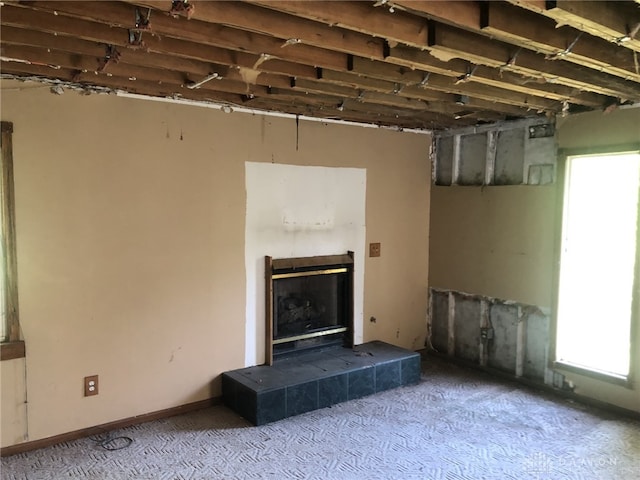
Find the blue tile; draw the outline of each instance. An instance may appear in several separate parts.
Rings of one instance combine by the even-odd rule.
[[[375,366],[375,384],[376,392],[379,392],[399,387],[401,384],[401,362],[398,360],[393,361],[381,364]]]
[[[231,377],[226,374],[222,374],[222,391],[223,401],[225,405],[235,411],[236,409],[236,398],[235,383]]]
[[[382,342],[370,342],[354,348],[334,348],[280,360],[272,366],[255,366],[222,373],[223,403],[255,425],[260,425],[319,408],[325,407],[351,399],[359,398],[398,386],[420,382],[420,354]]]
[[[312,381],[306,383],[290,386],[286,388],[286,412],[287,416],[291,416],[296,415],[317,409],[318,407],[318,381]]]
[[[415,356],[402,360],[401,365],[401,385],[408,385],[417,383],[420,381],[421,369],[421,359],[419,354],[416,354]]]
[[[287,416],[286,409],[286,387],[262,392],[257,395],[256,410],[255,418],[256,417],[255,425],[261,425],[283,419]]]
[[[324,408],[348,400],[348,373],[343,373],[341,374],[337,374],[318,380],[318,408]]]
[[[348,398],[349,400],[363,397],[375,393],[375,369],[372,365],[358,370],[352,371],[348,373]]]
[[[236,395],[235,406],[236,412],[255,425],[257,421],[256,413],[257,407],[256,392],[240,383],[236,383]]]

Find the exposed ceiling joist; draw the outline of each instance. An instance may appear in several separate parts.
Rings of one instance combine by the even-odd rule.
[[[566,101],[577,104],[596,108],[603,105],[604,100],[602,96],[571,87],[554,83],[549,83],[543,79],[499,69],[490,68],[459,59],[452,59],[446,62],[437,59],[428,52],[398,46],[388,49],[386,60],[395,64],[445,75],[453,75],[457,81],[461,80],[474,82],[545,98],[553,99],[562,102]],[[441,66],[450,67],[450,71]]]
[[[481,7],[481,30],[497,38],[545,54],[552,60],[565,60],[627,79],[640,81],[640,72],[634,68],[634,51],[619,48],[615,45],[601,38],[588,35],[583,31],[567,26],[557,26],[552,19],[540,18],[533,13],[523,9],[506,5],[499,5],[494,2],[482,2]]]
[[[640,10],[637,4],[632,1],[613,1],[557,0],[550,1],[530,0],[510,0],[514,3],[549,17],[556,21],[559,26],[568,25],[594,36],[599,37],[609,42],[640,52],[640,37],[638,29],[640,25]]]
[[[632,23],[639,4],[633,2],[569,2],[578,4],[594,3],[598,6],[578,5],[572,10],[567,2],[520,1],[502,2],[395,0],[381,1],[285,1],[213,2],[180,0],[181,16],[172,11],[176,1],[4,1],[0,14],[3,75],[51,78],[97,90],[103,87],[150,95],[238,105],[251,108],[412,128],[441,128],[537,115],[550,115],[640,101],[640,69],[634,49],[635,34]],[[610,11],[609,3],[628,11],[627,40],[607,41],[589,30],[597,21],[598,30],[619,29],[620,13]],[[553,16],[592,18],[582,28],[566,20],[561,28]],[[589,17],[603,9],[600,20]]]
[[[217,2],[199,2],[196,10],[190,21],[182,18],[178,18],[176,24],[188,22],[193,23],[226,25],[250,32],[255,32],[283,39],[292,46],[297,44],[310,45],[333,51],[348,53],[374,59],[382,59],[383,49],[383,42],[381,38],[373,38],[367,35],[340,28],[334,28],[302,18],[285,14],[269,9],[258,9],[242,2]],[[133,1],[127,2],[161,11],[168,11],[171,2],[163,1]],[[156,25],[154,14],[154,28],[162,28],[165,32],[167,17],[160,16],[161,25]],[[281,43],[282,48],[288,46]]]
[[[423,18],[401,12],[390,13],[387,9],[371,8],[371,4],[367,2],[337,0],[328,2],[322,1],[253,0],[250,3],[318,22],[331,26],[336,26],[348,30],[362,33],[379,38],[383,38],[390,42],[401,43],[423,49],[427,44],[427,21]]]
[[[565,62],[561,64],[557,61],[549,61],[545,56],[517,46],[451,27],[445,24],[431,23],[429,31],[430,36],[429,49],[443,58],[463,58],[474,63],[509,71],[515,72],[552,83],[557,83],[605,95],[616,96],[627,98],[637,96],[637,84],[619,78],[614,76],[577,65]]]

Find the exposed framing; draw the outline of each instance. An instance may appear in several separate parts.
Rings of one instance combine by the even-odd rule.
[[[455,8],[445,2],[420,2],[400,0],[374,2],[343,2],[329,10],[318,2],[286,2],[271,0],[252,0],[245,2],[200,2],[192,20],[166,14],[171,2],[143,2],[131,0],[108,5],[98,2],[23,2],[3,1],[3,76],[22,78],[46,78],[96,88],[164,98],[178,97],[196,102],[215,101],[228,106],[280,112],[402,128],[431,129],[455,128],[517,118],[604,109],[640,101],[637,85],[640,79],[634,56],[640,42],[636,37],[640,18],[633,3],[614,7],[602,2],[582,2],[577,11],[571,1],[456,2]],[[133,21],[144,6],[152,13],[153,35],[132,30]]]
[[[558,192],[557,196],[555,229],[558,233],[555,238],[552,304],[552,313],[550,321],[549,342],[549,368],[562,371],[574,373],[628,388],[632,388],[638,373],[635,369],[638,353],[635,343],[638,336],[640,325],[640,248],[636,247],[636,253],[631,308],[632,312],[630,338],[630,367],[629,374],[625,377],[589,369],[559,361],[556,357],[557,327],[557,320],[559,297],[560,273],[560,264],[562,244],[562,233],[564,217],[564,209],[566,185],[567,158],[571,156],[599,154],[605,155],[623,152],[640,151],[640,143],[630,143],[596,147],[564,149],[558,150],[557,183]],[[640,196],[636,232],[636,244],[640,246]]]
[[[6,337],[0,345],[0,360],[7,360],[26,356],[24,342],[20,340],[17,266],[15,229],[15,200],[14,193],[12,144],[13,124],[9,122],[1,121],[0,161],[2,174],[1,181],[2,206],[1,210],[3,253],[3,273],[4,277],[3,288],[4,308],[6,312]]]
[[[489,186],[512,185],[545,185],[554,183],[556,174],[556,151],[555,122],[547,119],[531,118],[529,119],[500,122],[488,125],[452,129],[434,134],[431,150],[432,164],[432,183],[438,186]]]

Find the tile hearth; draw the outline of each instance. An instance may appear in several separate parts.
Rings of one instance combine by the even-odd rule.
[[[420,357],[418,353],[378,341],[374,341],[353,348],[333,347],[322,351],[301,354],[279,360],[271,366],[255,366],[223,373],[222,382],[224,404],[255,425],[261,425],[299,414],[402,386],[417,383],[420,378]]]

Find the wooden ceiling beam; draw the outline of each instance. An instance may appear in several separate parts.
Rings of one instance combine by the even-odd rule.
[[[510,3],[535,12],[541,14],[546,10],[546,6],[547,0],[505,0]]]
[[[459,95],[472,96],[479,99],[491,102],[499,98],[501,102],[539,112],[559,112],[563,106],[559,102],[542,98],[505,90],[485,85],[469,82],[455,85],[450,78],[437,75],[433,75],[429,77],[428,88],[459,94]]]
[[[506,43],[488,39],[480,35],[454,28],[447,25],[434,23],[430,25],[430,39],[429,43],[430,51],[443,59],[448,58],[463,58],[474,63],[516,72],[553,83],[558,83],[605,95],[614,96],[625,99],[640,100],[640,91],[635,83],[560,60],[553,61],[546,60],[544,56]]]
[[[55,35],[60,34],[75,38],[94,41],[123,46],[127,44],[128,33],[125,29],[113,28],[105,24],[74,19],[64,16],[55,15],[52,11],[48,12],[7,5],[0,7],[0,21],[3,29],[6,25],[20,28],[45,32]]]
[[[432,105],[436,102],[441,105],[453,105],[459,100],[458,95],[415,85],[408,86],[391,81],[365,77],[357,74],[338,72],[319,68],[318,78],[328,82],[348,87],[387,94],[400,93],[405,97],[427,101]],[[470,107],[480,110],[493,110],[504,114],[515,115],[527,115],[527,109],[494,101],[488,101],[468,96],[468,103]],[[449,111],[443,109],[437,111]]]
[[[169,18],[169,20],[190,22],[199,21],[213,24],[226,25],[251,32],[257,32],[293,42],[293,45],[300,43],[340,52],[359,55],[369,58],[382,59],[383,53],[383,39],[374,39],[367,35],[340,28],[331,27],[309,20],[273,10],[235,1],[237,2],[199,2],[190,20]],[[170,11],[171,1],[150,1],[124,0],[129,3],[158,10],[165,13]]]
[[[391,107],[421,111],[428,111],[434,113],[440,113],[431,109],[429,102],[419,99],[405,97],[398,95],[367,91],[363,91],[361,96],[355,98],[359,101],[366,104],[372,103]]]
[[[479,19],[480,11],[479,2],[465,0],[459,1],[398,0],[393,0],[392,4],[410,12],[421,15],[431,19],[437,19],[445,23],[474,30],[479,28]]]
[[[357,4],[358,8],[341,5],[345,2],[286,1],[258,0],[251,2],[292,13],[296,13],[332,25],[338,23],[346,28],[367,32],[391,38],[395,41],[402,41],[386,31],[384,27],[378,26],[378,22],[395,17],[385,9],[374,8],[378,13],[370,26],[365,26],[369,18],[366,13],[372,9],[367,2],[346,2],[350,4]],[[483,8],[486,2],[478,4],[471,2],[446,2],[447,8],[443,8],[443,2],[413,2],[405,2],[404,6],[411,5],[432,17],[447,20],[452,23],[463,18],[462,25],[479,32],[487,15]],[[538,89],[523,86],[523,80],[513,83],[514,78],[499,82],[500,73],[492,72],[488,75],[490,68],[483,67],[474,80],[501,88],[509,88],[530,94],[562,101],[571,101],[571,96],[576,94],[572,87],[556,90],[564,90],[558,94],[553,94],[553,87],[538,85]],[[424,64],[419,68],[436,73],[461,76],[468,72],[470,67],[467,62],[457,59],[441,61],[431,55],[428,69]],[[602,57],[610,60],[616,60],[619,68],[616,72],[625,79],[636,74],[631,69],[623,69],[623,65],[629,65],[630,58],[622,59],[616,47],[606,48]],[[413,50],[415,55],[420,55],[425,63],[428,56],[420,50],[400,46],[396,48],[405,52]],[[397,17],[393,25],[397,28],[404,26],[406,14],[401,13],[405,17]],[[424,46],[419,41],[408,39],[404,37],[404,44]],[[497,2],[489,2],[493,11],[503,12],[498,7],[503,6]],[[595,102],[592,98],[585,102],[594,105],[603,105],[602,98]],[[603,68],[603,64],[595,65],[591,62],[585,62],[590,67]],[[387,54],[384,60],[393,61],[398,58]],[[484,74],[492,77],[485,82],[481,81]],[[577,99],[576,103],[584,104],[584,101]],[[534,31],[538,22],[533,22]],[[550,49],[554,54],[559,49]],[[551,34],[555,28],[550,24],[551,30]],[[530,44],[525,48],[533,48]],[[502,72],[508,76],[510,72]],[[530,87],[536,87],[535,82]],[[566,44],[562,49],[566,49]]]
[[[427,32],[426,26],[419,39],[399,38],[388,32],[384,26],[379,26],[378,22],[397,20],[392,24],[395,29],[405,27],[406,18],[412,18],[400,12],[391,15],[386,9],[372,8],[378,13],[368,28],[366,26],[371,17],[371,6],[366,2],[345,2],[349,5],[342,6],[343,2],[291,1],[258,0],[251,2],[292,13],[296,13],[329,24],[339,24],[344,27],[379,35],[414,46],[424,47],[423,34]],[[398,46],[387,49],[385,56],[386,61],[397,61],[410,67],[451,76],[463,76],[471,70],[468,62],[458,59],[453,59],[443,62],[419,49]],[[570,100],[575,91],[569,88],[564,88],[561,94],[547,93],[548,87],[531,88],[522,85],[524,82],[520,76],[518,83],[514,83],[515,75],[505,72],[507,77],[503,82],[495,78],[503,76],[481,66],[482,71],[474,80],[500,88],[506,88],[529,94],[561,101]],[[409,2],[413,5],[420,7],[425,11],[429,8],[429,12],[438,14],[439,19],[445,17],[452,21],[459,18],[461,13],[466,20],[465,25],[480,30],[482,9],[472,2],[463,2],[459,4],[455,2],[447,2],[447,7],[453,3],[453,10],[443,7],[442,2]],[[393,54],[410,52],[422,59],[422,63],[418,66],[409,62],[405,63]],[[423,25],[414,23],[409,31],[418,31]],[[592,105],[602,105],[602,98],[595,102],[593,98],[588,102]],[[482,81],[482,75],[489,75],[492,80]]]
[[[420,48],[424,48],[427,43],[427,21],[422,18],[399,11],[391,14],[388,9],[375,8],[373,2],[353,1],[319,1],[251,0],[247,2],[289,14],[299,16],[332,26],[336,26],[366,34],[374,37],[383,38],[391,42],[398,42]]]
[[[302,104],[298,98],[288,95],[282,98],[275,94],[267,99],[255,98],[249,101],[252,107],[263,109],[275,109],[301,115],[313,116],[317,118],[322,118],[351,121],[389,127],[398,128],[399,118],[402,122],[403,128],[428,129],[437,129],[471,125],[475,123],[474,118],[457,121],[453,118],[445,117],[437,117],[418,115],[414,113],[410,116],[401,116],[392,110],[379,108],[373,111],[370,106],[351,101],[348,108],[330,105],[326,105],[322,108],[310,111],[307,105]]]
[[[106,44],[59,35],[53,35],[48,33],[7,26],[2,26],[2,45],[20,45],[50,49],[93,57],[99,59],[96,64],[101,61],[105,61],[109,51]],[[127,64],[182,71],[198,75],[205,75],[216,72],[223,77],[228,77],[231,70],[229,66],[181,57],[116,47],[116,57],[113,61]]]
[[[184,74],[180,81],[195,81],[214,72],[218,73],[225,79],[239,82],[246,81],[260,85],[284,88],[289,86],[290,78],[280,75],[271,75],[261,72],[251,76],[252,71],[247,72],[252,79],[248,80],[244,70],[227,66],[202,62],[184,58],[128,49],[121,49],[118,66],[110,66],[104,73],[117,73],[123,69],[125,64],[130,65],[126,73],[120,75],[141,78],[148,78],[136,72],[135,67],[147,67],[169,71],[179,70]],[[92,60],[84,59],[82,64],[68,65],[80,70],[97,70],[106,52],[106,46],[83,40],[74,40],[69,37],[51,35],[43,32],[29,31],[13,27],[5,27],[3,31],[3,42],[10,45],[15,43],[35,45],[43,49],[73,50],[75,54],[94,56]],[[384,88],[374,88],[373,92],[390,93],[401,88],[405,97],[417,100],[455,102],[457,96],[439,91],[416,87],[406,87],[397,83],[363,77],[358,75],[343,73],[343,78],[331,79],[342,73],[326,70],[323,81],[336,84],[344,83],[344,76],[350,76],[351,87],[371,91],[369,83],[378,81],[384,83]],[[39,58],[34,50],[27,58],[32,61],[46,63],[56,62],[41,49]],[[505,105],[495,104],[493,109],[513,114],[515,109],[511,109]],[[237,93],[244,93],[237,88],[230,91]],[[488,107],[488,102],[480,107],[484,109]],[[221,85],[217,79],[214,85]],[[475,101],[471,97],[470,102]]]
[[[530,76],[525,76],[514,72],[502,71],[482,65],[477,65],[461,59],[453,59],[445,63],[452,65],[450,71],[440,68],[437,62],[441,62],[428,52],[401,46],[389,48],[387,55],[387,61],[409,68],[448,75],[458,78],[468,76],[468,80],[479,83],[522,93],[560,101],[568,101],[572,103],[593,107],[603,107],[607,98],[591,92],[584,92],[573,87],[552,83],[548,83]],[[434,59],[437,65],[434,69]]]
[[[355,73],[349,73],[339,72],[323,69],[318,69],[318,78],[333,83],[342,85],[356,89],[388,94],[398,94],[400,91],[405,97],[423,100],[430,102],[433,101],[455,101],[455,95],[408,85],[394,81],[371,77]]]
[[[291,81],[291,90],[302,93],[312,93],[322,95],[332,95],[341,98],[357,98],[360,92],[357,88],[334,84],[318,81],[302,79],[297,79],[293,78]]]
[[[373,61],[368,59],[353,56],[349,60],[349,71],[356,74],[372,78],[376,78],[408,85],[417,85],[424,81],[427,73],[416,70],[403,66],[389,63]]]
[[[47,67],[46,74],[51,77],[53,73],[57,78],[79,82],[90,82],[95,85],[114,86],[111,77],[127,79],[125,83],[127,90],[135,87],[139,81],[146,85],[164,86],[166,95],[189,97],[188,78],[181,74],[172,70],[148,68],[118,62],[109,66],[107,71],[98,72],[99,63],[96,58],[52,50],[33,47],[5,45],[3,54],[7,57],[22,61],[11,68],[14,73],[28,74],[33,73],[28,69],[22,69],[23,62],[30,62],[39,66],[50,65],[57,68]],[[401,110],[408,109],[422,112],[429,108],[427,102],[394,95],[365,91],[305,80],[297,80],[292,83],[293,90],[322,95],[331,95],[336,97],[356,99],[362,103],[388,106]],[[248,97],[263,96],[277,89],[263,87],[225,79],[221,80],[216,79],[202,85],[198,90],[203,93],[211,91],[243,95]],[[282,96],[289,86],[277,82],[275,86]],[[73,78],[58,75],[57,70],[74,72]]]
[[[152,83],[173,85],[179,87],[181,92],[187,89],[189,84],[194,83],[202,78],[201,76],[187,75],[174,70],[144,67],[119,62],[110,64],[103,70],[99,69],[100,65],[98,59],[54,50],[23,46],[5,45],[3,49],[3,57],[11,58],[21,62],[26,62],[39,65],[46,65],[74,70],[79,78],[85,78],[84,73],[98,77],[109,77],[114,76],[128,79],[127,85],[140,79]],[[267,94],[267,86],[240,81],[223,78],[210,81],[202,85],[199,89],[246,95]],[[57,77],[56,68],[51,68],[50,76]],[[97,84],[102,80],[96,79]],[[286,84],[286,80],[282,84]]]
[[[114,64],[136,66],[183,72],[186,78],[192,79],[217,73],[220,79],[249,82],[265,86],[277,86],[286,87],[290,81],[290,76],[262,71],[257,71],[236,66],[216,64],[180,57],[128,49],[117,49],[116,58],[106,63],[108,50],[106,45],[83,40],[75,40],[69,37],[51,35],[43,32],[31,31],[13,27],[3,27],[2,45],[22,45],[92,57],[96,58],[94,70],[108,63],[104,69],[105,73],[112,73],[110,66]],[[309,69],[308,78],[315,78],[315,69]]]
[[[182,93],[177,92],[179,86],[170,84],[159,84],[155,82],[143,80],[130,81],[126,78],[114,76],[97,76],[90,72],[80,73],[72,69],[58,69],[59,79],[71,85],[76,85],[90,91],[94,87],[103,87],[114,91],[118,90],[124,91],[123,85],[127,85],[126,92],[131,93],[166,98],[184,98],[198,101],[217,102],[236,105],[242,105],[246,100],[246,96],[214,91],[186,90]],[[35,65],[21,65],[19,69],[15,69],[18,64],[3,61],[1,65],[3,74],[9,74],[23,78],[39,77],[43,79],[50,78],[47,67]]]
[[[266,101],[271,102],[275,101],[279,102],[285,106],[294,106],[303,108],[307,112],[312,114],[316,111],[321,111],[342,112],[343,115],[354,111],[353,107],[358,102],[350,101],[350,108],[346,108],[347,100],[341,97],[324,93],[305,92],[274,88],[269,91],[269,97],[256,97],[247,102],[251,105],[259,104]],[[369,114],[384,115],[389,117],[403,114],[402,110],[392,109],[386,109],[382,106],[368,105],[367,110]]]
[[[349,72],[342,72],[326,69],[318,68],[316,72],[317,78],[324,81],[338,85],[354,88],[362,88],[383,93],[391,93],[396,89],[398,84],[390,81],[374,78],[364,76]]]
[[[311,104],[322,107],[322,109],[329,109],[339,112],[361,112],[369,115],[372,113],[390,117],[401,118],[413,119],[418,118],[422,121],[427,121],[446,122],[453,125],[455,120],[454,115],[447,115],[431,111],[427,108],[404,109],[398,108],[394,105],[389,105],[361,99],[345,98],[324,94],[309,92],[298,92],[276,89],[272,89],[270,95],[282,101]],[[257,97],[250,102],[260,102],[261,98]]]
[[[240,67],[234,67],[211,63],[163,54],[127,49],[120,49],[118,64],[122,65],[143,66],[171,71],[176,70],[184,72],[186,76],[193,80],[198,74],[202,77],[215,72],[225,79],[241,81],[249,76],[253,76],[255,82],[261,85],[285,88],[289,87],[290,80],[289,76],[274,75],[259,71],[251,70],[247,73]],[[88,61],[84,59],[83,65],[75,65],[76,69],[97,70],[106,53],[106,45],[83,40],[78,40],[60,35],[53,35],[43,32],[31,31],[13,27],[3,27],[3,44],[12,45],[24,45],[70,52],[94,57],[95,60]],[[352,88],[369,89],[369,84],[376,81],[348,73],[341,74],[350,77],[351,82],[359,80]],[[344,84],[344,78],[336,82],[332,78],[342,73],[325,69],[323,81],[334,84]],[[384,83],[384,88],[377,88],[373,90],[382,93],[391,93],[398,86],[392,82],[376,80],[380,83]],[[31,60],[47,63],[53,60],[46,58],[46,50],[41,50],[41,58],[33,58],[36,51],[32,51]],[[301,78],[315,79],[317,72],[313,69]],[[430,96],[425,93],[418,98],[424,99],[428,96],[431,101],[435,95]],[[438,99],[442,99],[448,95],[435,92],[439,95]],[[111,73],[108,67],[105,71]]]
[[[486,101],[494,101],[498,100],[502,103],[537,110],[559,111],[561,107],[559,102],[494,87],[468,82],[463,82],[457,85],[454,78],[432,73],[427,77],[425,73],[409,69],[405,67],[354,57],[352,61],[352,72],[370,77],[400,82],[410,86],[423,85],[430,89],[444,92],[471,96]]]
[[[436,115],[429,112],[405,111],[393,108],[362,103],[355,101],[349,102],[347,108],[338,109],[339,105],[333,105],[335,99],[324,98],[324,105],[320,108],[314,108],[310,105],[322,105],[323,101],[314,99],[312,94],[301,97],[292,93],[283,92],[283,96],[288,97],[290,101],[284,101],[273,93],[265,97],[259,96],[250,99],[245,96],[212,91],[190,90],[180,93],[176,92],[176,86],[167,84],[163,85],[138,79],[126,89],[131,93],[158,97],[184,99],[205,102],[212,102],[244,107],[324,118],[337,119],[388,126],[397,128],[399,118],[405,128],[434,129],[471,125],[477,122],[477,116],[469,115],[456,120],[453,116]],[[98,77],[91,73],[82,73],[78,79],[76,71],[71,69],[59,69],[60,79],[71,84],[81,86],[90,92],[96,86],[114,90],[122,90],[122,86],[128,80],[118,77]],[[17,64],[2,61],[2,73],[24,78],[49,78],[49,67],[34,65],[20,65],[20,71],[13,69]]]
[[[261,74],[247,82],[247,78],[242,76],[237,69],[227,67],[225,73],[217,66],[213,68],[202,63],[191,62],[182,74],[177,73],[172,59],[159,55],[126,51],[117,63],[109,64],[101,73],[107,75],[115,75],[119,77],[183,85],[193,83],[208,75],[214,70],[218,70],[222,78],[213,80],[202,87],[206,90],[226,91],[230,93],[256,95],[256,85],[289,88],[291,80],[288,76]],[[292,87],[297,90],[309,90],[315,93],[326,93],[351,98],[359,98],[366,103],[368,101],[405,108],[424,108],[424,101],[456,102],[456,95],[414,87],[406,87],[387,82],[392,89],[386,92],[368,91],[361,85],[345,88],[325,82],[312,82],[302,79],[293,81]],[[95,56],[91,57],[57,51],[43,45],[39,48],[9,45],[3,46],[5,56],[39,64],[48,64],[96,74],[101,70],[101,59]],[[505,107],[495,106],[485,102],[479,109],[494,109],[506,113],[524,113],[515,109],[504,112]],[[144,66],[131,62],[130,54],[142,56],[146,61]],[[78,49],[90,50],[92,43],[84,41],[75,41]],[[477,106],[476,99],[467,99],[468,108]],[[393,89],[402,89],[402,95],[392,94]],[[449,111],[439,107],[439,111],[449,113]],[[361,77],[352,74],[353,80]],[[57,74],[52,68],[50,75]],[[53,41],[59,37],[51,36]]]
[[[182,94],[175,91],[175,85],[158,85],[157,83],[138,80],[130,85],[127,89],[129,93],[158,97],[190,100],[265,110],[319,117],[338,118],[345,115],[335,115],[343,113],[332,107],[319,110],[315,110],[306,105],[294,105],[283,102],[275,101],[270,96],[249,99],[243,95],[226,94],[222,92],[195,90],[188,90]],[[89,73],[84,73],[78,78],[77,72],[71,69],[59,69],[60,80],[67,84],[66,88],[75,85],[90,93],[94,87],[98,87],[114,90],[122,90],[122,85],[128,80],[118,77],[98,77]],[[36,65],[21,65],[19,70],[13,69],[17,64],[10,62],[1,62],[2,73],[25,79],[43,79],[50,78],[48,67]],[[368,112],[353,112],[346,114],[346,119],[357,122],[393,126],[397,125],[398,115],[376,114],[376,122],[372,121],[372,115]],[[428,126],[426,121],[421,120],[407,117],[407,128],[434,128],[442,124],[440,118],[438,123],[433,121]],[[446,125],[454,123],[452,118]],[[96,88],[97,94],[102,90]]]
[[[429,18],[434,18],[446,23],[467,29],[471,31],[478,31],[482,26],[481,21],[482,7],[488,5],[495,10],[499,9],[502,5],[498,2],[445,2],[412,0],[408,1],[394,1],[392,4],[400,6],[407,10],[422,14]],[[613,50],[609,48],[597,58],[605,61],[616,62],[612,66],[619,77],[630,78],[629,73],[634,76],[638,73],[632,69],[634,64],[631,58],[624,59],[622,53],[613,54]],[[605,95],[621,96],[612,90],[597,91],[597,93]],[[579,72],[571,77],[572,79],[588,77],[588,72]],[[624,98],[632,94],[629,89],[622,90]],[[524,23],[511,21],[511,25],[517,25],[520,29]],[[568,82],[570,86],[583,88],[586,86]],[[588,66],[598,68],[598,61],[594,60],[595,65]],[[596,46],[594,42],[589,42],[588,47]],[[576,3],[602,3],[604,2],[574,2]],[[453,61],[445,56],[445,60]],[[492,64],[489,66],[494,67],[499,65]],[[573,4],[573,2],[564,2],[568,4]],[[533,3],[546,3],[542,1]],[[546,73],[544,68],[541,73]],[[615,49],[617,53],[621,49]],[[554,78],[544,77],[552,80]]]
[[[2,54],[13,62],[2,62],[9,72],[73,80],[155,95],[188,98],[233,98],[235,102],[320,116],[331,114],[341,118],[370,118],[398,125],[459,125],[514,116],[523,117],[588,107],[601,109],[619,101],[640,101],[640,77],[634,52],[569,27],[556,28],[550,12],[570,4],[562,1],[520,0],[521,9],[504,2],[443,2],[412,0],[345,2],[250,0],[242,2],[196,2],[190,19],[169,15],[173,1],[126,0],[106,2],[23,1],[7,0],[2,5]],[[621,43],[631,43],[638,29],[625,25],[629,39],[616,39]],[[219,75],[193,89],[193,84],[209,78],[214,73]],[[151,13],[149,26],[136,24]],[[619,5],[639,10],[630,0]],[[603,16],[600,20],[603,25],[613,24]]]
[[[292,79],[292,89],[299,92],[333,95],[346,99],[356,99],[364,103],[371,103],[395,107],[396,108],[411,109],[421,111],[428,109],[428,104],[425,100],[407,98],[399,95],[368,91],[343,86],[331,85],[317,81],[312,81],[301,79]]]
[[[379,13],[372,18],[370,3],[364,2],[341,2],[251,0],[251,2],[292,13],[296,13],[331,25],[338,24],[343,27],[382,36],[392,40],[424,48],[423,33],[428,32],[425,26],[418,39],[412,38],[408,35],[401,38],[387,30],[407,28],[406,19],[412,17],[400,12],[391,15],[386,9],[374,8]],[[587,100],[580,100],[573,88],[563,86],[543,85],[533,83],[529,86],[523,85],[532,81],[509,72],[497,73],[492,69],[480,66],[481,71],[475,73],[474,81],[500,88],[504,88],[560,101],[571,101],[592,106],[603,106],[604,100],[593,95]],[[418,67],[415,63],[399,63],[431,72],[454,76],[462,76],[469,72],[471,68],[467,61],[452,59],[446,62],[440,60],[418,49],[399,46],[388,49],[384,60],[403,62],[393,53],[410,52],[424,60]],[[457,20],[461,17],[466,19],[464,25],[479,31],[483,14],[482,9],[472,2],[447,2],[447,8],[443,8],[442,2],[409,2],[414,6],[421,7],[424,14],[428,7],[430,13],[452,21]],[[413,23],[409,29],[410,34],[421,29],[423,25]],[[386,20],[392,27],[379,25]],[[452,3],[453,9],[448,8]],[[503,76],[510,77],[503,80]],[[561,90],[556,94],[554,90]]]
[[[145,37],[145,48],[130,49],[127,29],[112,27],[96,22],[72,18],[47,12],[4,6],[1,17],[3,33],[2,40],[13,35],[4,35],[5,30],[46,34],[65,43],[67,49],[70,42],[86,40],[100,44],[109,44],[120,47],[121,54],[131,55],[139,59],[150,53],[155,53],[173,58],[180,58],[252,69],[256,69],[267,72],[315,78],[315,67],[276,58],[268,55],[264,56],[221,48],[168,37],[159,38],[154,36]],[[337,67],[347,70],[347,57],[343,55]],[[15,30],[10,26],[15,25]]]
[[[7,44],[31,46],[46,48],[50,47],[58,50],[98,57],[102,57],[105,55],[106,47],[105,43],[82,40],[62,35],[55,35],[50,33],[4,25],[2,25],[1,30],[2,35],[0,40],[3,45]]]
[[[593,35],[622,46],[640,52],[640,36],[636,28],[640,23],[640,10],[635,3],[627,1],[610,1],[557,0],[546,2],[545,8],[542,13],[552,18],[560,25],[569,25]],[[629,34],[635,30],[635,35]]]
[[[404,9],[450,25],[476,32],[484,31],[492,36],[515,43],[527,48],[550,54],[562,52],[574,41],[580,30],[587,31],[592,35],[602,36],[594,30],[584,29],[590,21],[595,24],[594,29],[601,28],[600,21],[611,26],[613,30],[610,35],[603,37],[609,42],[614,42],[624,37],[634,25],[640,24],[640,10],[632,8],[629,2],[621,2],[609,1],[605,2],[566,0],[551,2],[543,0],[510,0],[515,4],[548,16],[557,22],[559,28],[563,25],[572,25],[575,29],[564,28],[556,31],[556,25],[545,21],[545,17],[535,16],[520,16],[506,4],[497,1],[479,2],[465,1],[461,2],[451,1],[394,0],[392,5],[397,5]],[[619,76],[623,78],[634,78],[637,82],[638,73],[633,70],[634,63],[614,44],[601,42],[584,37],[574,49],[574,55],[564,57],[565,60]],[[500,18],[504,20],[503,29],[493,28],[486,24],[486,12],[489,8],[497,23]],[[638,40],[627,42],[626,47],[637,49],[634,42],[640,42],[640,34]]]
[[[275,58],[313,66],[322,66],[326,68],[346,68],[346,54],[317,47],[299,44],[284,46],[284,40],[257,33],[247,32],[233,28],[180,18],[175,20],[161,13],[153,18],[152,30],[142,33],[143,49],[169,54],[176,45],[171,40],[179,39],[197,45],[229,49],[243,53],[250,52],[266,58]],[[133,27],[135,6],[117,3],[95,2],[74,2],[32,1],[20,8],[8,6],[2,7],[2,24],[17,26],[55,33],[70,32],[74,36],[85,39],[103,41],[113,44],[127,46],[129,42],[129,29]],[[95,33],[91,29],[91,25],[100,27]],[[41,15],[34,15],[35,11]]]
[[[502,115],[517,116],[531,116],[532,114],[531,109],[512,105],[499,103],[494,100],[484,100],[469,96],[456,95],[455,101],[454,102],[456,106],[455,110],[459,110],[459,106],[463,106],[481,112],[495,112]],[[450,101],[447,105],[451,106]],[[414,89],[418,87],[410,87]]]
[[[586,35],[581,31],[569,26],[557,26],[553,20],[511,5],[494,2],[481,2],[481,25],[482,31],[494,37],[547,55],[552,59],[565,60],[627,79],[640,81],[640,73],[634,70],[633,52],[597,37]]]
[[[561,2],[542,0],[505,0],[517,6],[551,18],[560,26],[569,25],[576,29],[580,30],[613,43],[638,51],[640,39],[640,35],[636,34],[633,39],[625,40],[624,38],[638,21],[638,13],[637,6],[640,2],[639,0],[635,0],[636,5],[626,2],[611,1],[587,2],[574,0]]]

